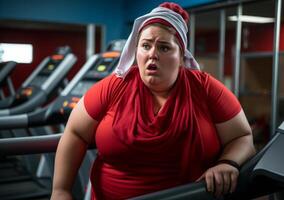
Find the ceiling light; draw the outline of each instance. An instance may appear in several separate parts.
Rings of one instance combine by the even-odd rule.
[[[252,16],[246,15],[242,15],[241,14],[240,19],[242,22],[255,23],[272,23],[274,22],[274,18],[264,17]],[[238,17],[236,16],[230,16],[227,18],[231,21],[237,21]]]

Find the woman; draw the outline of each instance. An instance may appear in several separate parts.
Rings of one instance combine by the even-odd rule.
[[[223,85],[211,76],[198,70],[198,65],[186,48],[187,40],[186,36],[188,15],[181,7],[173,3],[164,3],[150,13],[139,18],[135,21],[132,32],[128,39],[119,63],[114,73],[93,86],[79,102],[72,112],[69,119],[57,150],[56,157],[52,199],[72,199],[70,192],[78,169],[89,144],[96,142],[98,155],[91,172],[91,177],[93,193],[92,199],[124,199],[152,192],[186,183],[205,179],[208,191],[218,196],[234,191],[236,186],[239,166],[254,154],[254,149],[251,130],[241,107],[234,95]]]

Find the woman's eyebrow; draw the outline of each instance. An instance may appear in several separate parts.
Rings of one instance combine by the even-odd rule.
[[[171,43],[165,40],[158,40],[157,43],[170,45]],[[154,42],[154,39],[143,38],[142,41],[153,42]]]

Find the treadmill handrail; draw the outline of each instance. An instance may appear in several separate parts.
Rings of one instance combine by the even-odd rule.
[[[27,114],[18,114],[20,115],[16,115],[0,116],[0,130],[5,129],[9,129],[21,127],[20,128],[23,126],[27,126],[28,124],[28,118]]]
[[[206,188],[206,184],[205,181],[198,181],[200,182],[196,182],[182,185],[160,191],[132,198],[128,199],[131,200],[149,200],[153,199],[158,200],[175,200],[179,199],[179,200],[183,199],[200,200],[216,200],[212,193],[207,192]]]
[[[25,103],[6,109],[0,110],[0,116],[4,116],[11,115],[19,114],[32,111],[33,110],[37,107],[41,105],[45,102],[46,102],[47,98],[47,94],[43,90],[39,90],[33,97],[33,98],[28,101],[25,102]]]
[[[44,59],[39,65],[33,72],[25,81],[22,85],[21,87],[24,88],[28,87],[29,85],[39,73],[45,66],[49,61],[51,59],[49,55],[48,57],[44,58]]]
[[[0,155],[17,155],[32,154],[45,153],[49,153],[56,152],[57,146],[61,137],[63,133],[55,133],[57,134],[48,135],[30,136],[24,137],[8,138],[0,139]],[[95,144],[89,146],[89,149],[93,149],[95,148]]]
[[[15,155],[34,154],[43,153],[54,152],[56,151],[58,143],[62,135],[62,133],[58,133],[56,134],[49,135],[33,136],[24,137],[8,138],[0,139],[0,155]]]
[[[66,74],[72,67],[77,60],[77,57],[73,54],[71,53],[67,55],[55,70],[48,78],[43,84],[41,87],[42,90],[47,91],[49,94],[58,83],[60,79],[61,81],[63,77],[67,75]]]
[[[17,64],[17,63],[13,61],[8,61],[10,62],[6,62],[4,66],[2,67],[0,75],[0,85],[2,85],[5,80],[6,79],[8,78],[10,73],[14,70]]]
[[[88,59],[88,61],[84,64],[82,68],[75,76],[70,82],[65,89],[61,92],[61,96],[67,96],[77,83],[79,82],[89,69],[95,62],[98,58],[99,56],[96,54],[94,55]]]
[[[254,168],[253,175],[252,173],[252,178],[256,177],[257,176],[265,176],[271,179],[276,180],[283,183],[284,185],[284,171],[283,152],[284,134],[282,133],[278,133],[277,136],[278,139],[274,142],[274,145],[265,152],[265,153]]]

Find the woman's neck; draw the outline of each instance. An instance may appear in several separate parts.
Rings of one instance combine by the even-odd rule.
[[[161,110],[165,103],[166,102],[171,90],[163,91],[155,91],[151,90],[153,97],[153,105],[154,105],[153,109],[154,115],[157,115],[160,110]]]
[[[163,91],[157,91],[151,90],[151,92],[155,98],[162,98],[167,99],[168,95],[169,96],[171,89]]]

